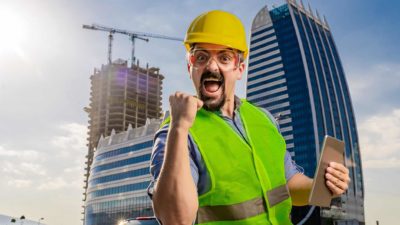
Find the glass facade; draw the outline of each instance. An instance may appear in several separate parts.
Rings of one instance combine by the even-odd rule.
[[[303,167],[306,175],[310,177],[314,176],[316,166],[324,136],[329,135],[345,141],[346,164],[350,171],[351,183],[348,191],[342,197],[333,200],[331,208],[322,208],[314,211],[312,221],[322,224],[332,224],[341,221],[357,221],[357,224],[364,224],[364,192],[362,171],[357,130],[352,105],[344,72],[329,26],[326,21],[322,21],[319,16],[306,9],[292,0],[281,6],[270,10],[266,7],[260,10],[253,21],[251,34],[247,88],[247,99],[252,102],[269,110],[277,119],[280,125],[282,134],[287,142],[287,147],[297,164]],[[307,213],[308,209],[294,209],[292,216],[294,222]]]
[[[118,161],[112,162],[107,164],[103,164],[98,166],[93,167],[92,172],[100,172],[106,170],[108,170],[120,167],[128,166],[133,164],[136,163],[144,162],[149,160],[151,154],[145,154],[147,155],[142,155]]]
[[[100,160],[111,157],[136,151],[141,150],[145,148],[152,147],[152,141],[148,141],[146,142],[140,143],[133,146],[130,146],[110,151],[100,154],[95,157],[96,160]]]
[[[149,120],[145,126],[125,131],[117,134],[113,133],[110,137],[101,138],[94,156],[94,161],[91,168],[88,186],[87,198],[85,204],[85,225],[116,225],[122,220],[135,217],[144,216],[152,216],[153,214],[151,201],[147,194],[147,188],[149,185],[151,178],[149,171],[149,163],[154,134],[159,127],[161,122],[160,120]]]

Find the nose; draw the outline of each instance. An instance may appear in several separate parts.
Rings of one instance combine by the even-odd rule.
[[[218,72],[219,70],[219,66],[217,62],[214,57],[211,57],[207,64],[207,69],[210,71],[214,72]]]

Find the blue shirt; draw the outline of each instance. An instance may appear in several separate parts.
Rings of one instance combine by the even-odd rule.
[[[189,133],[188,140],[188,146],[191,172],[193,180],[197,186],[198,195],[205,193],[211,188],[211,180],[200,152],[191,135]],[[148,193],[151,198],[154,186],[159,176],[164,159],[165,147],[169,124],[167,124],[156,132],[150,162],[150,172],[153,177],[148,189]],[[235,101],[235,109],[233,119],[222,115],[220,112],[214,112],[225,121],[248,143],[248,140],[239,114],[240,100],[236,96]],[[285,177],[287,181],[294,175],[297,173],[303,172],[301,167],[300,167],[292,160],[288,151],[286,151],[285,158]],[[279,130],[279,125],[271,114],[267,111],[263,109],[266,114],[277,127]]]

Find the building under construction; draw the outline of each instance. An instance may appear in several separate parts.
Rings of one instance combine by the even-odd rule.
[[[147,66],[143,68],[139,66],[139,62],[135,65],[128,67],[127,61],[119,59],[110,64],[102,65],[101,69],[95,69],[94,74],[90,77],[91,81],[90,106],[84,109],[89,114],[88,139],[88,151],[86,163],[84,190],[85,189],[83,201],[86,201],[87,196],[88,180],[95,151],[101,136],[105,137],[111,135],[112,129],[116,132],[127,131],[129,124],[133,128],[139,127],[145,125],[147,118],[161,118],[162,114],[161,101],[163,75],[159,74],[159,69]]]

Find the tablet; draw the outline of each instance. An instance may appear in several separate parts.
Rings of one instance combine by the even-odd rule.
[[[344,142],[329,136],[325,136],[321,153],[317,169],[316,169],[311,191],[309,198],[309,205],[312,205],[324,207],[330,207],[331,201],[333,195],[329,189],[326,184],[326,180],[325,176],[326,170],[330,162],[335,162],[339,163],[344,164]]]

